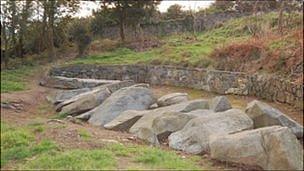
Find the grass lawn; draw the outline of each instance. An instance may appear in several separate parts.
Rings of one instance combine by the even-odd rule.
[[[8,70],[9,69],[3,70],[1,72],[1,93],[4,93],[18,91],[26,90],[27,89],[27,85],[26,85],[31,76],[34,72],[37,69],[33,66],[22,66],[16,69],[12,69]]]
[[[144,145],[126,144],[125,145],[116,143],[109,144],[100,148],[88,149],[72,149],[66,150],[62,148],[53,141],[44,138],[38,142],[35,136],[47,130],[44,124],[40,123],[35,123],[20,127],[16,127],[3,122],[1,122],[1,168],[5,167],[7,164],[15,169],[27,170],[34,169],[48,169],[71,170],[102,169],[116,169],[120,168],[129,169],[206,169],[210,168],[206,163],[206,168],[202,168],[200,164],[202,159],[198,156],[189,156],[185,159],[175,153],[177,152],[164,150],[157,147],[152,147]],[[83,141],[90,141],[90,134],[84,129],[79,130],[79,134],[83,139]],[[125,160],[125,165],[119,162]]]

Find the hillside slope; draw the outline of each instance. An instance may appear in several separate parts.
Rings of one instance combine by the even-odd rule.
[[[92,43],[92,47],[97,46],[104,47],[111,46],[111,50],[100,53],[95,53],[84,58],[73,60],[68,64],[126,64],[139,63],[162,64],[179,65],[184,66],[212,68],[223,70],[248,72],[273,73],[301,82],[303,74],[303,14],[295,13],[289,14],[285,14],[283,18],[282,31],[279,31],[279,13],[271,12],[273,13],[262,14],[255,16],[249,16],[230,20],[209,31],[199,33],[195,36],[189,33],[185,33],[161,38],[160,42],[161,46],[141,52],[137,52],[129,48],[123,48],[119,46],[117,42],[109,40],[103,41],[98,40]]]

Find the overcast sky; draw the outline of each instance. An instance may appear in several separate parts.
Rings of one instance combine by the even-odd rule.
[[[167,10],[167,8],[172,5],[174,4],[178,4],[182,6],[184,10],[192,9],[196,10],[201,8],[205,8],[209,6],[210,4],[214,2],[214,0],[195,0],[197,1],[185,0],[175,1],[167,0],[163,0],[159,6],[158,5],[158,9],[162,12],[168,11]],[[93,2],[86,1],[82,1],[81,4],[81,8],[79,12],[76,16],[80,17],[84,17],[88,16],[92,14],[92,10],[95,9],[95,10],[99,8],[99,6],[97,3]]]

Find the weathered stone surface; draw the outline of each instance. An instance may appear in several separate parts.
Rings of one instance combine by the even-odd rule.
[[[121,114],[114,119],[108,123],[104,125],[104,128],[112,130],[121,131],[127,131],[129,130],[131,126],[133,126],[135,122],[141,118],[142,116],[148,112],[149,112],[148,110],[144,110],[140,111],[136,110],[128,110],[121,113]]]
[[[204,99],[199,99],[197,100],[193,100],[177,104],[164,107],[162,107],[152,110],[151,111],[147,113],[141,118],[131,127],[129,131],[134,134],[139,138],[147,141],[153,144],[159,144],[159,142],[155,133],[153,129],[153,123],[156,118],[162,116],[164,113],[169,112],[180,112],[184,113],[199,109],[204,109],[208,108],[208,101]]]
[[[246,164],[248,165],[259,166],[266,170],[303,170],[303,150],[301,145],[293,134],[288,127],[274,126],[270,127],[266,127],[253,130],[250,130],[228,135],[212,136],[210,139],[210,145],[211,157],[220,160]]]
[[[277,125],[285,126],[291,129],[294,134],[299,138],[303,138],[303,126],[302,126],[280,111],[276,109],[265,103],[261,102],[257,100],[255,100],[247,104],[246,110],[245,110],[247,114],[254,122],[254,127],[257,128],[268,126]]]
[[[183,113],[179,112],[167,112],[162,115],[156,117],[153,121],[152,125],[152,129],[154,133],[157,137],[159,142],[165,141],[172,132],[175,132],[182,129],[189,120],[195,117],[196,116],[191,115],[187,115]]]
[[[152,104],[149,108],[150,109],[155,109],[159,107],[157,104],[158,103],[156,103]]]
[[[184,114],[194,117],[198,117],[205,116],[210,114],[214,114],[215,112],[213,110],[203,109],[197,109],[199,110],[195,110]]]
[[[92,93],[85,95],[87,96],[82,96],[82,98],[78,98],[78,100],[74,101],[74,102],[64,106],[63,107],[61,111],[61,112],[66,114],[75,116],[88,111],[94,108],[103,103],[105,99],[109,97],[111,94],[111,92],[106,88],[101,89],[92,91]]]
[[[129,110],[144,110],[148,108],[151,104],[155,103],[155,99],[153,94],[152,91],[146,88],[140,87],[127,87],[119,90],[115,92],[108,98],[99,106],[88,112],[92,113],[88,123],[90,123],[94,125],[103,126],[111,121],[118,116],[124,111]]]
[[[133,80],[125,80],[115,83],[107,84],[99,87],[101,87],[108,88],[110,91],[112,93],[122,88],[132,86],[135,84]]]
[[[135,84],[131,86],[133,87],[139,87],[150,88],[150,85],[145,83],[138,83],[140,84]]]
[[[55,94],[51,101],[53,104],[57,104],[72,98],[73,97],[78,95],[92,90],[91,88],[81,88],[81,89],[65,90],[58,90]]]
[[[188,101],[188,94],[186,93],[170,93],[172,94],[168,94],[161,97],[157,100],[157,103],[159,107],[167,106],[183,102]]]
[[[216,112],[220,112],[225,111],[232,108],[230,103],[227,97],[223,96],[219,96],[215,97],[210,100],[210,104],[209,105],[211,110],[215,111]]]
[[[63,89],[71,89],[90,88],[95,87],[101,85],[115,83],[119,82],[119,80],[104,80],[90,79],[72,78],[56,76],[54,77],[47,77],[43,80],[40,81],[40,85],[48,87]]]
[[[122,81],[115,83],[99,86],[95,88],[90,91],[83,93],[80,94],[71,98],[56,105],[56,111],[61,111],[64,106],[71,104],[78,101],[82,102],[82,99],[87,101],[92,99],[93,103],[95,98],[91,98],[93,97],[97,95],[95,94],[101,94],[107,90],[106,92],[108,92],[112,93],[116,91],[121,88],[130,86],[134,84],[134,82],[129,80],[125,81]],[[76,103],[79,104],[81,103]],[[99,104],[101,104],[100,102]]]
[[[240,110],[236,109],[231,109],[224,112],[212,113],[207,113],[206,115],[192,119],[188,122],[182,130],[172,133],[169,137],[169,146],[175,149],[184,151],[188,153],[198,154],[202,152],[206,152],[209,151],[209,136],[219,134],[226,134],[245,130],[253,128],[253,122],[245,113]]]
[[[86,121],[91,117],[91,113],[85,112],[87,113],[85,113],[75,116],[76,119],[80,119],[81,120]]]

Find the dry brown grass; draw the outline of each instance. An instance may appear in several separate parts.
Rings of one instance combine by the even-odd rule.
[[[279,73],[285,76],[294,80],[299,83],[302,83],[303,73],[303,29],[298,29],[294,30],[291,30],[282,35],[276,32],[267,32],[266,34],[254,36],[248,40],[244,41],[232,42],[225,46],[217,49],[210,55],[217,60],[216,68],[224,70],[235,71],[247,72],[252,73],[260,71],[271,73]]]

